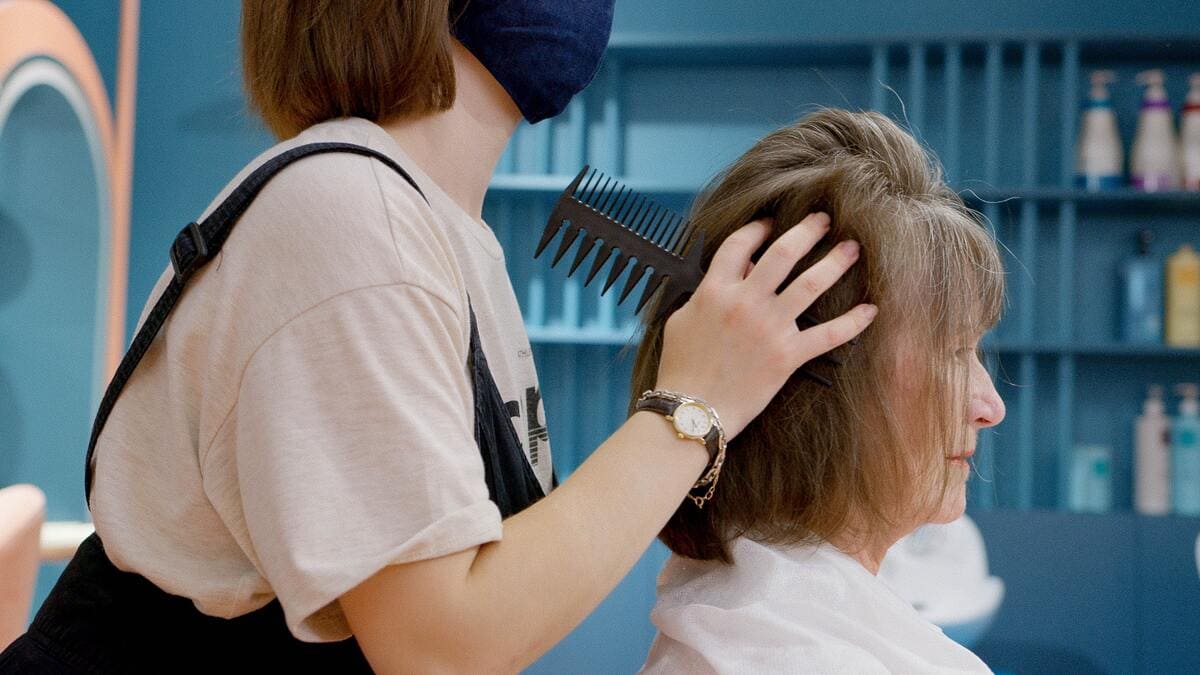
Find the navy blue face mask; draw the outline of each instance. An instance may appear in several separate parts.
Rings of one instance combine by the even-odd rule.
[[[482,63],[510,95],[528,122],[535,123],[560,114],[572,99],[589,84],[597,72],[611,31],[614,0],[467,0],[452,30],[455,37]]]

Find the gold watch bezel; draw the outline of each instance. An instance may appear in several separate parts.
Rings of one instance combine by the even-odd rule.
[[[677,434],[680,439],[689,439],[704,442],[707,436],[712,430],[716,423],[713,418],[713,414],[709,407],[704,404],[697,401],[683,401],[665,418],[671,422]],[[702,435],[694,435],[685,431],[681,427],[676,414],[679,409],[688,406],[701,410],[704,414],[709,424]]]

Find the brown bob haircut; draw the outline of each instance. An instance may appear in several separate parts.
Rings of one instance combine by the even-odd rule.
[[[243,0],[241,31],[244,81],[250,103],[274,134],[281,139],[290,138],[311,125],[334,118],[356,116],[379,122],[449,109],[455,98],[455,74],[452,59],[451,21],[467,0]]]
[[[810,308],[809,315],[824,322],[867,300],[878,305],[880,313],[856,343],[834,350],[844,366],[809,365],[835,382],[828,389],[800,374],[793,375],[761,415],[729,443],[728,456],[713,498],[702,510],[685,500],[659,536],[673,552],[690,558],[731,562],[729,541],[743,535],[768,543],[785,545],[849,535],[856,542],[888,541],[931,517],[945,495],[950,475],[945,456],[964,450],[970,428],[965,419],[973,343],[998,320],[1004,302],[1003,268],[994,235],[944,182],[940,167],[909,134],[883,115],[826,108],[763,138],[711,182],[695,203],[690,218],[705,235],[704,267],[727,236],[752,219],[770,215],[775,223],[770,242],[812,212],[823,211],[831,216],[831,233],[797,265],[789,282],[844,238],[861,243],[861,260]],[[639,346],[632,381],[634,395],[655,387],[665,322],[651,319]]]

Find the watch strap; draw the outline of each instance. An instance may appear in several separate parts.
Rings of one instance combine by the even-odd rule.
[[[682,402],[655,395],[643,396],[637,403],[634,409],[652,411],[667,416],[672,416]],[[713,423],[702,441],[709,453],[710,462],[715,460],[720,451],[720,430],[717,424]]]

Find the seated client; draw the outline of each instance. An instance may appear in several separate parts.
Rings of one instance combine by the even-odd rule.
[[[833,381],[830,388],[798,371],[759,417],[732,440],[712,498],[701,508],[684,501],[660,535],[673,554],[661,574],[653,620],[659,630],[644,672],[729,673],[799,672],[892,673],[988,672],[982,661],[922,618],[876,576],[891,544],[923,524],[953,521],[964,512],[966,484],[979,432],[1002,421],[1005,408],[977,354],[980,337],[999,319],[1004,293],[1003,269],[995,238],[945,183],[939,166],[908,133],[880,114],[825,109],[766,136],[716,178],[693,206],[692,220],[705,235],[704,264],[738,224],[766,216],[774,220],[770,241],[811,213],[828,213],[831,233],[799,263],[787,284],[844,238],[860,242],[861,258],[831,290],[819,296],[807,314],[818,321],[830,320],[863,301],[878,305],[878,316],[857,342],[832,352],[843,364],[812,363],[809,369]],[[651,318],[639,349],[632,383],[635,395],[654,386],[665,322]]]

